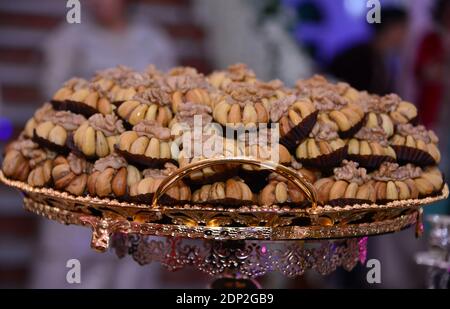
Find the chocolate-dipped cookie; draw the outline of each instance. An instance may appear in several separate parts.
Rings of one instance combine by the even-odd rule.
[[[344,160],[342,167],[336,168],[334,170],[334,175],[327,178],[322,178],[315,182],[314,185],[318,194],[318,200],[322,205],[340,206],[369,203],[370,204],[375,203],[376,198],[375,194],[375,190],[365,169],[363,168],[358,168],[358,163],[350,161]]]
[[[409,164],[402,166],[396,163],[389,163],[387,162],[382,164],[378,170],[374,171],[371,175],[376,194],[376,199],[378,203],[384,203],[398,200],[415,199],[419,197],[419,192],[415,180],[421,177],[423,173],[422,169],[411,164]]]
[[[376,127],[371,128],[363,127],[353,138],[347,141],[348,149],[348,154],[347,159],[358,162],[360,166],[372,170],[377,168],[384,162],[396,162],[396,153],[389,144],[386,133],[383,129]]]
[[[297,187],[283,177],[277,174],[271,174],[268,179],[268,183],[261,191],[258,196],[258,201],[259,205],[263,206],[280,205],[288,205],[294,207],[305,207],[310,204],[302,191]],[[295,171],[299,173],[312,184],[317,180],[315,174],[311,171],[304,168],[300,168]]]
[[[284,145],[289,151],[294,151],[297,146],[308,136],[316,122],[318,113],[312,103],[309,99],[298,99],[295,95],[291,95],[272,102],[270,108],[270,120],[273,122],[279,122],[280,128],[280,144]]]
[[[225,70],[221,70],[215,71],[208,76],[208,80],[214,87],[218,89],[225,90],[231,83],[236,82],[241,82],[252,83],[256,81],[256,76],[254,72],[247,67],[247,65],[240,63],[231,65]]]
[[[56,154],[39,147],[39,145],[28,139],[21,138],[7,146],[2,165],[2,170],[6,177],[24,182],[28,182],[29,185],[40,187],[49,185],[51,181],[52,160],[55,158]]]
[[[163,169],[147,169],[143,171],[143,178],[139,181],[133,184],[130,188],[129,200],[135,203],[144,204],[150,204],[154,194],[164,179],[176,171],[177,167],[170,163],[166,163]],[[159,201],[160,205],[181,205],[187,203],[191,197],[191,192],[189,187],[185,185],[182,180],[174,184]]]
[[[127,164],[126,160],[117,154],[113,154],[100,159],[95,162],[92,172],[89,176],[87,184],[88,190],[91,195],[101,197],[121,198],[129,194],[129,189],[135,184],[139,182],[142,178],[140,171],[135,167]]]
[[[255,204],[255,196],[247,184],[239,178],[233,178],[223,182],[218,182],[211,184],[205,185],[192,193],[191,202],[195,204],[214,205],[226,207],[236,207]]]
[[[314,104],[315,109],[320,111],[319,117],[326,118],[326,122],[332,121],[337,128],[340,138],[349,138],[356,134],[362,126],[364,122],[365,114],[362,108],[358,103],[358,92],[345,83],[341,83],[333,84],[329,82],[322,76],[316,76],[310,79],[298,81],[296,85],[298,90],[299,96],[309,100]]]
[[[308,138],[299,145],[296,150],[296,159],[305,166],[308,167],[321,169],[325,171],[329,170],[334,167],[339,166],[342,161],[347,155],[347,147],[344,141],[339,136],[335,127],[330,123],[319,119]]]
[[[132,131],[127,131],[121,134],[119,138],[119,141],[116,147],[116,151],[126,158],[127,161],[138,166],[141,166],[153,168],[162,168],[166,162],[176,163],[176,156],[178,152],[176,150],[172,155],[172,148],[177,145],[172,146],[172,138],[170,129],[164,127],[154,121],[145,120],[134,126]]]
[[[116,115],[109,115],[95,114],[82,124],[73,134],[73,151],[77,152],[77,155],[82,155],[91,160],[108,156],[113,153],[115,144],[118,143],[120,134],[125,132],[122,122]]]
[[[71,152],[67,157],[59,156],[55,159],[53,163],[52,176],[53,182],[56,189],[68,192],[74,195],[79,196],[83,195],[86,191],[89,174],[91,173],[93,167],[91,163],[83,159],[78,157]]]
[[[397,160],[401,164],[411,163],[416,165],[423,166],[435,165],[439,163],[441,159],[441,155],[437,146],[438,138],[432,130],[428,130],[423,126],[414,126],[410,124],[405,124],[396,126],[396,134],[390,139],[390,143],[395,151],[397,156]]]
[[[83,124],[87,120],[84,116],[67,111],[50,111],[42,118],[42,122],[36,124],[33,134],[33,141],[50,150],[62,154],[67,154],[69,151],[67,144],[68,137]]]
[[[117,110],[117,114],[130,125],[133,126],[145,120],[150,121],[154,121],[158,123],[162,126],[167,127],[172,119],[173,118],[173,114],[170,108],[170,102],[171,102],[169,93],[164,89],[160,87],[151,87],[137,94],[130,100],[125,101],[121,103]]]

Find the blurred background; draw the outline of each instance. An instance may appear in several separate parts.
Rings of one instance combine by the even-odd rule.
[[[382,0],[381,24],[371,25],[366,22],[367,0],[81,0],[81,24],[69,24],[66,20],[66,0],[0,0],[0,147],[15,136],[37,107],[44,103],[63,82],[73,76],[89,78],[95,71],[120,64],[143,70],[151,63],[162,69],[178,65],[192,66],[205,73],[238,62],[247,63],[261,79],[280,78],[290,86],[298,79],[321,73],[333,79],[348,81],[357,88],[380,94],[395,92],[419,106],[423,122],[438,133],[443,157],[442,168],[448,173],[448,141],[450,94],[450,0]],[[112,252],[102,255],[89,252],[90,231],[75,227],[65,227],[25,213],[18,193],[0,185],[0,287],[164,287],[205,287],[209,279],[188,270],[172,274],[162,270],[157,265],[141,268],[128,259],[118,260]],[[425,248],[424,239],[416,240],[410,230],[398,234],[370,238],[369,258],[380,259],[382,267],[382,285],[368,286],[365,279],[367,269],[362,266],[350,274],[339,272],[325,279],[311,273],[297,280],[287,280],[275,274],[263,279],[265,287],[381,287],[395,288],[424,287],[425,271],[414,264],[413,254]],[[69,286],[65,280],[65,262],[72,258],[78,258],[89,266],[89,276],[80,286]],[[447,203],[431,208],[432,212],[449,213]]]

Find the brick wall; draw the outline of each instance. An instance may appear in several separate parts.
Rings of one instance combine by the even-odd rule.
[[[0,116],[6,117],[12,121],[17,133],[36,108],[44,102],[38,83],[42,54],[38,47],[41,40],[65,18],[65,1],[59,0],[21,0],[19,1],[0,1]],[[16,192],[0,185],[0,287],[22,287],[26,283],[31,255],[31,250],[35,237],[39,220],[44,220],[25,213],[21,206],[20,195]],[[173,39],[182,65],[194,66],[202,72],[209,71],[202,46],[204,31],[193,20],[191,13],[191,3],[187,0],[129,0],[130,5],[134,6],[139,15],[161,25]]]

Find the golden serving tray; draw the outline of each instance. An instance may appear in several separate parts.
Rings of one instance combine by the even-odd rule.
[[[93,231],[91,246],[96,250],[105,251],[109,246],[111,236],[116,233],[224,240],[303,240],[349,238],[396,232],[416,224],[416,231],[419,235],[422,231],[422,207],[447,198],[450,192],[446,184],[439,195],[425,198],[395,201],[383,205],[373,204],[365,204],[340,207],[318,206],[316,190],[302,175],[284,166],[268,161],[264,162],[245,157],[202,160],[179,169],[177,173],[168,176],[159,186],[148,205],[133,204],[110,199],[103,199],[87,196],[79,197],[49,188],[35,188],[23,182],[8,179],[0,171],[0,181],[21,191],[24,195],[24,207],[31,212],[62,223],[90,226]],[[213,206],[196,205],[164,206],[159,204],[159,199],[175,183],[184,177],[198,170],[221,164],[246,164],[272,171],[286,178],[300,189],[312,204],[309,208],[296,208],[274,205],[268,207],[254,206],[245,206],[238,208],[229,208]]]

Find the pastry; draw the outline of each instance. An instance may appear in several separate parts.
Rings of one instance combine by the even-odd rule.
[[[146,204],[152,201],[153,195],[165,178],[177,170],[176,166],[170,163],[166,163],[163,169],[147,169],[143,171],[143,178],[139,181],[133,184],[130,188],[130,194],[129,198],[132,202]],[[171,187],[159,201],[161,204],[166,205],[183,203],[190,200],[191,194],[190,188],[183,183],[183,181],[178,181]]]
[[[55,188],[59,190],[66,191],[74,195],[79,196],[83,195],[86,191],[89,174],[91,173],[92,168],[92,164],[83,159],[76,156],[71,152],[67,157],[59,156],[53,161],[52,177]]]
[[[319,203],[323,205],[340,206],[369,203],[369,204],[376,203],[375,190],[365,168],[358,168],[358,163],[351,161],[344,160],[342,167],[335,168],[333,172],[333,176],[326,178],[321,178],[314,183],[314,186],[317,191]]]
[[[396,154],[388,142],[386,132],[379,127],[375,127],[371,128],[367,127],[363,127],[354,137],[347,141],[348,149],[348,154],[347,159],[358,162],[360,166],[372,170],[377,168],[384,162],[396,162]]]
[[[204,185],[193,193],[191,199],[192,203],[197,204],[219,205],[225,207],[237,207],[245,205],[251,205],[255,203],[255,199],[254,195],[247,184],[238,178],[231,178],[224,182],[216,182],[212,184]]]
[[[258,196],[258,203],[260,206],[283,205],[283,204],[290,205],[294,207],[303,207],[309,204],[307,199],[302,191],[297,187],[283,177],[277,174],[271,174],[269,177],[269,181],[267,185],[262,189]],[[301,174],[305,179],[311,183],[314,183],[316,180],[316,175],[312,171],[302,168],[301,168],[296,171]]]
[[[39,145],[28,139],[19,138],[20,139],[10,144],[6,149],[2,165],[2,170],[6,177],[24,182],[28,182],[29,185],[40,187],[49,185],[51,181],[51,175],[52,161],[56,155],[55,153],[39,148]]]
[[[122,102],[117,110],[117,114],[124,120],[132,126],[136,125],[140,122],[145,120],[150,121],[155,121],[162,126],[167,127],[172,119],[173,115],[170,106],[170,96],[163,88],[149,88],[137,94],[132,99]]]
[[[54,115],[55,111],[50,103],[44,103],[41,107],[37,109],[33,116],[27,121],[24,129],[23,132],[24,137],[31,139],[34,135],[34,132],[38,124],[42,123],[43,122],[48,119],[49,115]]]
[[[170,98],[172,110],[176,113],[179,111],[181,105],[188,103],[212,107],[213,103],[212,93],[211,93],[209,84],[205,79],[203,75],[199,73],[193,68],[175,68],[169,72],[167,77],[164,80],[167,87]]]
[[[304,194],[288,180],[259,165],[230,163],[230,158],[250,158],[256,162],[273,161],[301,174],[316,187],[320,205],[342,207],[430,197],[443,192],[444,178],[437,166],[441,160],[436,134],[422,126],[416,126],[417,108],[394,94],[379,96],[356,90],[345,83],[333,83],[320,76],[298,81],[293,89],[278,80],[263,82],[243,64],[237,64],[206,76],[189,67],[178,67],[166,72],[159,71],[152,66],[141,72],[122,66],[98,72],[92,79],[70,79],[56,92],[51,100],[36,111],[16,140],[5,147],[2,169],[4,177],[23,182],[35,187],[48,187],[74,196],[104,198],[150,206],[155,192],[165,179],[189,165],[209,159],[221,159],[222,165],[209,165],[186,175],[158,200],[160,205],[208,205],[222,208],[246,206],[257,207],[311,207]]]
[[[427,195],[420,192],[416,182],[418,180],[419,184],[423,181],[418,179],[422,178],[423,172],[421,168],[409,164],[402,166],[396,163],[389,163],[387,162],[382,164],[378,170],[373,172],[371,175],[376,194],[376,199],[378,203],[384,203],[396,200],[416,199],[421,195]],[[426,181],[424,181],[428,190],[428,184],[431,189],[434,187]],[[434,191],[435,190],[430,190],[429,194]],[[427,190],[424,187],[423,190]]]
[[[89,176],[87,184],[89,193],[94,196],[105,197],[112,197],[121,198],[129,194],[129,188],[130,188],[141,180],[142,176],[138,169],[132,165],[128,165],[125,159],[116,154],[113,154],[96,161],[93,167],[92,172]]]
[[[358,104],[359,100],[359,93],[354,89],[345,83],[341,83],[333,84],[329,82],[323,77],[316,76],[310,79],[298,81],[296,85],[298,90],[299,97],[311,101],[316,109],[320,111],[319,117],[323,117],[326,122],[332,122],[337,129],[341,138],[350,138],[362,127],[365,115],[363,108]]]
[[[88,87],[88,81],[80,78],[72,78],[64,83],[62,87],[55,92],[52,98],[52,103],[62,103],[73,98],[75,93],[77,93],[76,98],[82,98],[81,94],[85,94],[83,96],[83,100],[87,94],[86,90]]]
[[[125,132],[122,122],[116,115],[110,115],[94,114],[77,129],[73,135],[73,150],[89,159],[92,159],[105,157],[114,152],[114,145],[118,143],[120,134]]]
[[[33,141],[44,147],[61,154],[65,154],[69,152],[69,148],[67,146],[67,142],[68,136],[81,126],[86,120],[83,116],[67,111],[55,111],[46,113],[42,118],[42,122],[36,124],[33,135]]]
[[[121,134],[116,149],[121,154],[131,163],[139,166],[152,167],[154,168],[163,167],[166,162],[176,163],[176,156],[178,152],[176,151],[172,154],[172,139],[170,129],[164,127],[155,121],[145,120],[134,126],[132,131],[127,131]]]
[[[224,95],[218,103],[214,105],[213,112],[213,116],[214,120],[222,125],[232,129],[249,128],[256,128],[258,125],[267,126],[270,120],[270,114],[271,104],[287,95],[281,82],[277,81],[266,83],[257,81],[253,82],[231,82],[223,91]]]
[[[112,113],[113,107],[105,92],[98,85],[90,83],[82,79],[72,79],[64,84],[63,88],[59,89],[55,94],[52,101],[53,107],[58,110],[66,110],[89,117],[97,113],[101,113],[105,115]]]
[[[227,88],[231,83],[236,82],[241,82],[252,83],[256,81],[256,77],[255,73],[251,70],[244,64],[238,63],[240,64],[236,64],[229,66],[226,70],[218,71],[214,72],[208,76],[208,80],[215,88],[223,90]]]
[[[428,130],[423,126],[414,126],[410,124],[403,124],[401,125],[397,125],[396,130],[396,134],[390,139],[390,143],[395,151],[396,152],[398,163],[403,164],[410,163],[421,166],[435,165],[439,163],[441,159],[441,155],[437,146],[438,138],[432,130]]]
[[[186,131],[179,139],[180,144],[179,147],[180,151],[178,157],[178,163],[180,168],[185,166],[205,159],[233,157],[241,157],[244,155],[245,145],[237,142],[235,140],[224,138],[214,134],[206,134],[196,136],[193,131]],[[199,170],[192,173],[187,177],[187,181],[192,184],[206,184],[224,180],[238,174],[239,166],[232,164],[224,164],[220,165],[216,165]]]
[[[280,144],[284,145],[289,151],[293,151],[308,136],[317,120],[318,110],[317,112],[312,102],[308,99],[298,99],[294,94],[275,101],[271,103],[270,110],[270,120],[273,122],[279,122],[280,130]]]
[[[323,120],[319,118],[308,138],[299,145],[296,150],[296,159],[305,166],[320,169],[328,170],[339,165],[346,156],[347,154],[347,147],[344,141],[339,136],[337,132],[337,128],[331,123]]]
[[[149,67],[149,69],[144,72],[137,72],[125,66],[118,66],[116,67],[97,72],[91,82],[99,89],[107,94],[110,101],[114,104],[119,104],[126,101],[132,100],[139,93],[156,84],[163,74],[155,69],[154,67]]]

